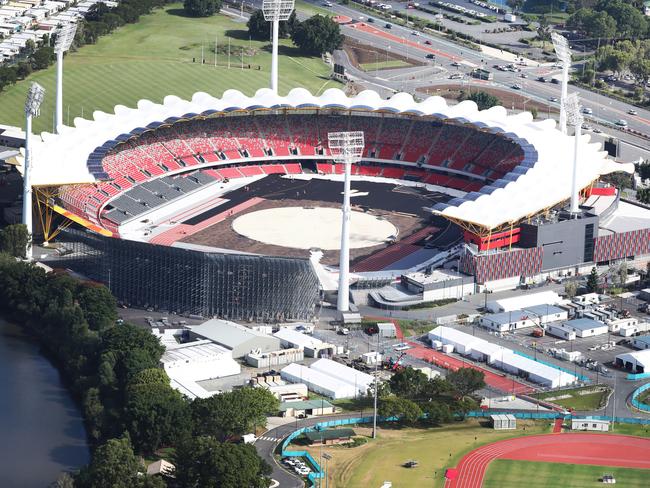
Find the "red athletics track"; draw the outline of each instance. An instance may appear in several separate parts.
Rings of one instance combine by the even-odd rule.
[[[406,351],[408,355],[428,361],[440,367],[454,371],[460,368],[467,367],[475,369],[483,372],[485,376],[485,382],[490,386],[504,392],[516,394],[525,394],[535,392],[534,388],[520,382],[514,381],[507,377],[498,374],[470,363],[465,362],[459,359],[426,347],[416,342],[408,342],[413,348]]]
[[[632,436],[582,433],[569,433],[565,434],[551,434],[527,436],[500,441],[480,447],[464,456],[458,465],[455,479],[446,481],[445,488],[480,488],[482,484],[488,464],[494,459],[505,459],[592,465],[650,469],[650,439]]]
[[[349,28],[355,29],[361,31],[401,44],[429,53],[452,60],[457,61],[461,60],[462,58],[455,56],[433,48],[428,45],[418,43],[381,30],[364,23],[357,23],[348,25]]]

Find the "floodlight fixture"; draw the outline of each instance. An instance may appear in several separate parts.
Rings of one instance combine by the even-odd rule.
[[[583,120],[582,109],[577,92],[567,96],[564,106],[569,122],[574,126],[574,149],[573,166],[571,191],[570,212],[575,215],[579,214],[579,192],[577,180],[579,151],[579,144]]]
[[[33,82],[29,89],[25,104],[25,114],[29,117],[37,117],[40,113],[40,107],[44,98],[45,90],[39,83]]]
[[[40,108],[45,94],[45,90],[40,84],[33,82],[29,89],[25,104],[26,125],[25,134],[25,152],[23,174],[23,223],[26,227],[29,236],[33,235],[32,214],[32,204],[31,169],[31,144],[32,118],[38,116],[40,112]],[[32,253],[31,240],[28,241],[25,255],[27,259],[31,259]]]
[[[71,22],[66,24],[59,30],[55,45],[55,49],[57,60],[56,72],[57,70],[56,85],[55,114],[54,127],[54,132],[58,134],[63,123],[62,117],[63,105],[63,55],[70,48],[75,36],[77,28],[77,24]]]
[[[263,0],[262,9],[265,20],[272,23],[272,53],[271,76],[271,89],[276,95],[278,92],[278,66],[279,22],[288,20],[294,8],[294,0]]]
[[[566,134],[566,119],[565,102],[567,97],[569,70],[571,63],[571,51],[567,39],[563,36],[555,32],[554,31],[551,35],[557,58],[562,64],[561,96],[560,101],[561,105],[560,110],[560,129],[563,134]]]
[[[77,24],[71,22],[64,25],[59,31],[56,38],[55,45],[54,49],[57,54],[65,52],[69,50],[71,46],[75,36],[77,28]]]
[[[330,153],[335,162],[344,164],[344,186],[342,212],[342,222],[339,270],[339,287],[337,301],[337,310],[342,314],[349,311],[349,262],[350,258],[349,241],[351,213],[350,196],[351,164],[360,161],[364,148],[364,133],[360,130],[350,132],[336,132],[328,133],[328,142]]]

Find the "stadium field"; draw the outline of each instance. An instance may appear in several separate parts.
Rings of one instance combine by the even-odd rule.
[[[610,474],[614,476],[618,486],[623,486],[627,488],[647,487],[650,483],[650,470],[573,464],[521,461],[497,459],[490,463],[483,484],[483,488],[519,488],[523,486],[530,488],[545,488],[550,486],[580,488],[584,488],[602,486],[601,477],[605,474]]]
[[[468,420],[436,428],[424,429],[410,428],[380,427],[377,440],[370,439],[362,446],[349,449],[338,447],[323,447],[322,452],[331,454],[332,458],[328,463],[330,486],[352,488],[380,487],[384,481],[391,480],[395,488],[430,486],[441,488],[444,486],[444,473],[446,468],[455,466],[463,455],[484,444],[522,435],[546,433],[551,431],[549,422],[520,421],[517,432],[497,431],[481,426],[477,420]],[[371,429],[355,427],[357,435],[370,436]],[[402,464],[410,460],[418,460],[418,468],[405,468]],[[321,452],[319,446],[308,449],[318,461]]]
[[[220,14],[209,18],[189,18],[182,15],[182,4],[170,5],[141,18],[140,22],[119,28],[110,35],[100,38],[97,44],[85,46],[65,57],[63,118],[65,124],[82,114],[88,119],[94,110],[111,111],[116,104],[132,107],[142,98],[158,102],[168,95],[190,98],[196,91],[204,91],[218,97],[227,89],[237,89],[251,96],[257,89],[269,86],[271,54],[265,47],[268,43],[249,39],[245,23]],[[289,39],[280,42],[279,88],[281,94],[286,94],[291,88],[304,87],[316,94],[340,84],[329,79],[330,68],[318,58],[302,56]],[[34,121],[34,132],[52,129],[55,98],[55,65],[38,72],[0,93],[1,118],[0,123],[20,126],[24,124],[23,105],[29,82],[38,81],[47,91],[40,117]],[[228,42],[230,38],[230,69],[228,69]],[[215,67],[215,39],[217,43],[217,67]],[[244,66],[251,64],[251,69],[242,69],[242,49]],[[204,54],[205,64],[201,65],[202,49]]]

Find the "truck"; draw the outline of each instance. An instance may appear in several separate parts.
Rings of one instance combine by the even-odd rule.
[[[540,338],[545,336],[545,332],[544,329],[540,328],[535,328],[534,330],[533,328],[532,335],[533,337]]]

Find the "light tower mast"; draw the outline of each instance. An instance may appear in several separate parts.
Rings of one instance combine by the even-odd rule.
[[[23,224],[25,224],[29,236],[31,237],[33,233],[32,218],[32,191],[30,173],[31,175],[31,144],[32,118],[38,116],[40,112],[40,106],[43,100],[45,92],[44,88],[40,84],[33,82],[28,93],[25,104],[26,125],[25,134],[25,151],[23,177]],[[28,241],[26,252],[26,258],[31,260],[32,254],[31,242]]]
[[[566,104],[568,85],[569,69],[571,65],[571,51],[567,39],[561,35],[553,31],[552,35],[552,39],[557,58],[562,64],[562,78],[561,87],[560,110],[560,129],[563,134],[567,134],[567,117],[565,108]]]
[[[288,20],[294,8],[294,0],[263,0],[262,9],[264,17],[267,22],[272,22],[272,54],[271,77],[271,88],[276,95],[278,92],[278,52],[279,22]]]
[[[364,134],[361,130],[353,132],[338,132],[328,133],[328,142],[331,155],[335,162],[344,164],[344,186],[342,212],[342,222],[339,276],[339,287],[337,301],[337,311],[342,312],[349,312],[349,239],[351,212],[350,199],[351,164],[360,161],[364,148]]]
[[[57,60],[56,98],[55,119],[55,125],[54,130],[56,134],[60,133],[60,129],[63,124],[62,116],[63,108],[63,56],[65,52],[69,50],[76,34],[77,24],[73,23],[68,23],[60,29],[56,40],[54,49],[56,54]]]
[[[573,93],[567,96],[565,110],[569,123],[574,126],[574,153],[572,178],[571,195],[570,210],[571,214],[576,215],[580,212],[579,207],[579,191],[577,179],[579,151],[579,142],[581,135],[581,128],[583,121],[583,117],[581,111],[581,106],[577,93]]]

